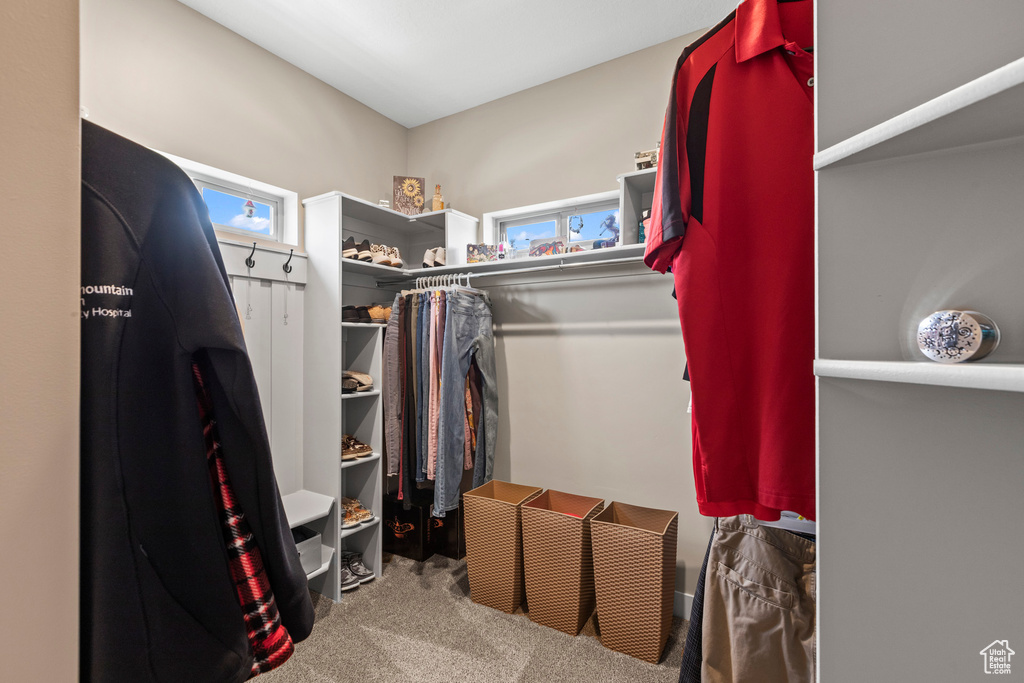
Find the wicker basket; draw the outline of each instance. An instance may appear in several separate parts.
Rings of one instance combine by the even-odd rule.
[[[659,662],[671,628],[675,580],[678,513],[613,502],[591,522],[597,601],[598,620],[603,646],[652,663]]]
[[[466,551],[466,558],[472,601],[512,614],[522,602],[525,592],[524,588],[521,520],[521,506],[541,493],[542,489],[499,481],[491,481],[464,494]]]
[[[576,636],[592,614],[596,604],[591,544],[590,521],[603,509],[604,500],[549,490],[522,506],[522,516],[524,563],[530,618],[535,622]]]

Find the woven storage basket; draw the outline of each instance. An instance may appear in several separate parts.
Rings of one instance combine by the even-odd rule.
[[[592,613],[596,604],[591,543],[590,522],[603,508],[604,503],[601,499],[548,490],[522,506],[522,526],[525,578],[529,605],[529,617],[535,622],[576,636]]]
[[[659,662],[671,627],[675,580],[678,513],[613,502],[592,520],[591,524],[596,586],[598,620],[602,644],[609,648],[652,663]]]
[[[464,494],[466,551],[466,558],[472,601],[512,614],[521,603],[525,594],[524,585],[521,522],[521,506],[541,493],[542,489],[499,481],[491,481]]]

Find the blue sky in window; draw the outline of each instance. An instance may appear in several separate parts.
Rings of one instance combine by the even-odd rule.
[[[619,210],[607,211],[580,214],[583,221],[582,229],[579,233],[569,232],[570,241],[586,241],[602,239],[613,239],[617,238],[619,227],[618,222]],[[606,218],[612,217],[614,229],[604,229]],[[575,229],[579,226],[579,219],[571,217],[571,227]]]
[[[556,226],[555,221],[547,221],[538,223],[525,225],[509,229],[507,235],[507,239],[513,243],[513,248],[518,249],[524,249],[529,248],[531,240],[535,239],[548,238],[554,237],[556,233]]]
[[[247,199],[208,188],[202,188],[202,195],[210,214],[211,221],[216,224],[220,224],[242,229],[258,234],[271,235],[271,206],[252,199],[253,207],[249,207],[253,213],[252,217],[247,216],[246,205]]]

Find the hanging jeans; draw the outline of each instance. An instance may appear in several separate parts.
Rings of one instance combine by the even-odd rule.
[[[465,434],[465,384],[471,363],[475,360],[480,373],[482,401],[481,412],[477,426],[477,450],[473,481],[475,487],[492,479],[498,416],[494,344],[490,304],[484,297],[453,290],[447,297],[447,316],[442,355],[441,392],[434,512],[440,517],[459,506],[459,489],[463,473]]]
[[[702,629],[703,683],[737,683],[751,681],[759,683],[812,683],[815,679],[815,612],[816,586],[815,543],[785,530],[759,525],[755,519],[745,516],[719,518],[709,555],[704,592],[704,607]]]
[[[385,442],[387,454],[387,475],[391,476],[399,474],[399,463],[401,456],[401,408],[402,396],[401,381],[400,322],[405,302],[404,297],[397,293],[392,306],[392,313],[387,323],[384,345],[384,410]]]
[[[415,480],[420,483],[426,480],[429,427],[429,365],[430,327],[432,299],[430,293],[421,293],[417,295],[419,301],[416,360],[417,384],[416,423],[417,427],[416,470]]]

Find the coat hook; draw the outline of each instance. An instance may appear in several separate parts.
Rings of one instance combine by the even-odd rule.
[[[245,259],[245,263],[247,267],[251,269],[255,266],[255,262],[253,258],[256,248],[257,244],[255,241],[253,244],[252,250],[249,256]]]
[[[293,255],[294,251],[293,249],[290,249],[289,257],[285,264],[282,266],[283,270],[286,274],[290,274],[293,270],[291,266],[289,265]]]

